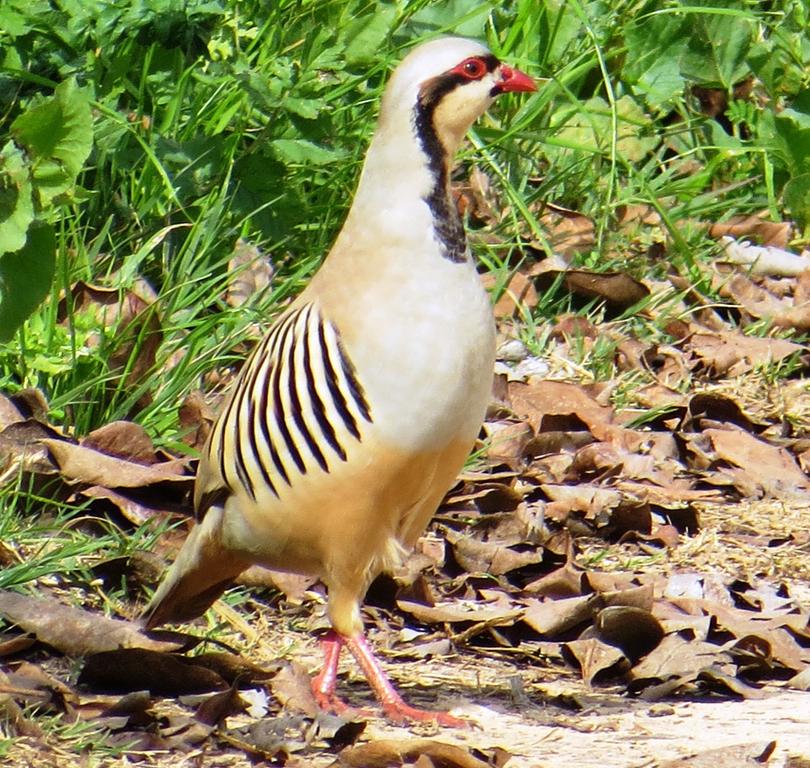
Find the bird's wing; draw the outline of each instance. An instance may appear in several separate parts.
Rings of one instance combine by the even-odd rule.
[[[222,504],[229,495],[238,494],[255,503],[258,497],[270,495],[279,498],[307,473],[328,472],[334,463],[346,461],[349,443],[362,440],[363,426],[372,421],[372,413],[361,383],[335,326],[323,316],[316,303],[306,303],[290,309],[279,318],[253,352],[232,389],[231,394],[212,430],[202,458],[195,488],[195,505],[199,520],[213,504]]]

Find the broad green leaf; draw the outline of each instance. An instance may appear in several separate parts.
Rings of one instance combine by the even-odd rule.
[[[584,35],[581,19],[574,13],[570,9],[564,0],[546,0],[542,5],[539,15],[540,38],[538,47],[542,57],[542,63],[551,67],[556,67],[556,63],[566,59],[568,52],[576,46]]]
[[[12,123],[11,131],[17,142],[26,149],[32,160],[34,188],[41,205],[46,208],[55,197],[69,190],[73,184],[92,148],[93,136],[92,116],[87,92],[78,87],[74,79],[69,79],[56,87],[53,94],[32,106]]]
[[[766,113],[762,122],[765,127],[772,128],[772,138],[778,147],[778,156],[783,159],[786,168],[793,177],[810,172],[810,91],[806,91],[797,96],[790,107],[783,110],[779,114]]]
[[[22,152],[10,140],[0,152],[0,253],[17,251],[24,246],[28,229],[34,218],[30,172]]]
[[[407,27],[421,34],[428,30],[435,30],[450,34],[483,39],[485,35],[485,26],[491,12],[490,5],[479,0],[447,0],[440,3],[427,3],[409,19]]]
[[[795,176],[789,180],[784,189],[784,200],[792,216],[800,222],[803,227],[810,227],[810,172]]]
[[[706,86],[722,88],[730,92],[733,86],[749,74],[750,69],[745,60],[753,39],[753,26],[750,19],[742,11],[737,15],[726,13],[712,13],[704,8],[705,12],[695,12],[688,15],[688,46],[681,60],[681,73],[688,79]]]
[[[18,37],[23,35],[30,30],[24,16],[12,9],[6,8],[0,8],[0,30],[5,34],[11,37]]]
[[[628,52],[622,71],[623,76],[645,95],[650,105],[658,107],[666,104],[675,97],[684,93],[685,82],[680,70],[680,59],[685,53],[688,42],[682,19],[668,15],[648,17],[638,24],[628,24],[625,37]]]
[[[571,149],[578,149],[595,153],[606,154],[610,151],[612,122],[610,105],[600,97],[593,97],[580,106],[570,107],[563,111],[558,111],[551,119],[555,140]],[[652,136],[643,136],[643,130],[650,125],[650,119],[629,95],[617,100],[616,107],[618,116],[617,127],[617,151],[629,161],[638,161],[655,146],[657,140]]]
[[[277,139],[271,142],[271,147],[278,160],[287,163],[323,165],[334,161],[343,156],[342,152],[324,147],[303,139]]]
[[[0,255],[0,342],[6,342],[10,340],[17,329],[36,308],[48,293],[54,275],[56,246],[55,233],[52,226],[36,222],[28,231],[28,236],[25,245],[17,251]]]
[[[285,96],[282,101],[283,108],[303,118],[312,120],[317,117],[323,105],[323,101],[314,99],[305,99],[288,96]]]
[[[378,6],[372,14],[357,19],[346,27],[345,33],[342,37],[348,42],[344,53],[346,61],[349,65],[366,62],[375,58],[383,42],[390,32],[397,12],[395,6]]]

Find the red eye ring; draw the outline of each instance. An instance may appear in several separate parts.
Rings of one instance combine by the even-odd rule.
[[[456,67],[456,71],[464,77],[470,80],[477,80],[483,77],[488,71],[486,63],[480,58],[474,56],[463,61]]]

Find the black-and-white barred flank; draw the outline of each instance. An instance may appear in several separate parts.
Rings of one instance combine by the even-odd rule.
[[[206,449],[209,466],[218,468],[223,482],[232,494],[240,487],[253,501],[264,487],[278,497],[284,485],[291,486],[296,477],[316,468],[328,473],[333,460],[346,461],[349,441],[361,441],[363,423],[372,421],[370,409],[363,390],[334,326],[322,318],[314,305],[308,304],[282,315],[256,348],[233,386],[231,395],[213,429]]]

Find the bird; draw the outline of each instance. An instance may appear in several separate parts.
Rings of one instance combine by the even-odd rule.
[[[464,227],[451,193],[449,173],[467,131],[501,93],[536,91],[531,76],[499,60],[485,45],[467,38],[443,37],[417,45],[394,70],[383,93],[378,120],[344,224],[322,264],[299,296],[274,320],[241,369],[201,453],[194,488],[195,524],[143,614],[145,629],[196,619],[251,565],[319,577],[327,587],[330,629],[322,636],[323,668],[311,681],[315,702],[324,710],[343,714],[349,707],[336,693],[338,663],[343,647],[353,655],[389,720],[459,726],[464,722],[446,712],[418,709],[403,701],[365,637],[360,605],[373,578],[398,566],[424,530],[473,448],[490,399],[495,357],[495,328],[491,305],[468,248]]]

